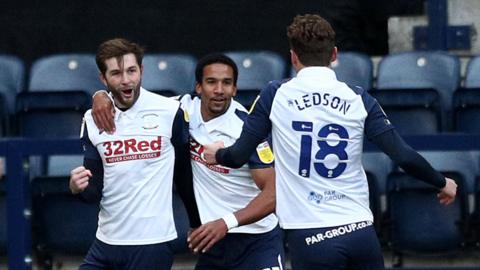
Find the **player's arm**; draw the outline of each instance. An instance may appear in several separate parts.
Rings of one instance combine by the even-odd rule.
[[[93,96],[92,107],[92,115],[95,123],[99,130],[103,130],[110,134],[115,132],[115,125],[114,121],[115,109],[112,99],[105,90],[97,90]]]
[[[189,133],[189,126],[183,110],[179,108],[175,117],[172,128],[172,137],[171,141],[175,151],[174,179],[173,180],[176,186],[176,190],[183,202],[187,211],[191,228],[195,228],[200,227],[201,223],[195,198],[193,186],[193,180],[190,156]]]
[[[407,173],[417,178],[438,188],[440,192],[438,196],[442,204],[449,204],[453,202],[455,198],[457,185],[453,180],[445,177],[437,171],[433,169],[431,165],[419,154],[408,145],[403,140],[396,131],[381,108],[377,101],[370,96],[365,92],[363,97],[368,113],[365,123],[365,132],[368,138],[374,143],[394,161]]]
[[[441,203],[446,204],[450,204],[455,200],[457,186],[453,179],[445,177],[433,168],[425,158],[424,158],[407,144],[405,142],[394,129],[392,129],[372,138],[372,141],[407,173],[419,179],[436,187],[440,190],[439,197]]]
[[[239,168],[248,161],[258,144],[267,138],[271,131],[272,124],[269,118],[272,103],[278,86],[274,85],[268,85],[266,89],[262,90],[259,96],[252,106],[254,107],[248,116],[243,126],[242,131],[240,136],[233,145],[227,148],[223,148],[222,144],[216,143],[204,146],[204,157],[207,162],[211,164],[215,164],[217,163],[232,168]]]
[[[88,138],[88,132],[84,123],[82,138],[81,137],[84,149],[84,164],[72,170],[70,176],[69,186],[72,194],[77,194],[83,200],[90,203],[97,203],[101,200],[103,187],[103,165],[99,153]]]
[[[188,238],[189,246],[196,253],[199,251],[204,252],[208,251],[214,244],[223,239],[229,230],[236,227],[253,223],[274,212],[275,208],[275,171],[272,163],[273,159],[273,155],[269,147],[262,146],[263,151],[268,151],[268,165],[261,161],[256,152],[252,157],[249,164],[252,178],[261,191],[257,196],[253,199],[243,208],[233,213],[227,215],[219,219],[204,224],[192,232]]]

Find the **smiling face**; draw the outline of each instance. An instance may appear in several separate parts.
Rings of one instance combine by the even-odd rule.
[[[112,94],[114,98],[115,104],[118,107],[127,109],[133,106],[133,105],[139,97],[141,84],[141,78],[143,70],[143,67],[139,66],[134,54],[130,53],[117,58],[117,57],[108,58],[105,61],[106,70],[104,74],[101,74],[101,80]]]
[[[201,113],[204,121],[208,121],[225,113],[229,107],[233,96],[235,96],[237,90],[234,81],[234,73],[232,68],[228,65],[220,63],[212,63],[214,64],[206,65],[203,69],[203,74],[201,82],[196,84],[196,92],[201,98]]]

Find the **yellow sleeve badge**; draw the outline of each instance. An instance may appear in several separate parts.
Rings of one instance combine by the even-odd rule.
[[[274,160],[274,155],[272,151],[268,142],[269,141],[265,141],[265,142],[259,144],[256,149],[257,153],[259,157],[260,161],[266,164],[272,163]]]

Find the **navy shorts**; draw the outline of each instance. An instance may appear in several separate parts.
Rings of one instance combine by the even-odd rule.
[[[372,222],[367,221],[326,228],[303,229],[285,230],[288,247],[291,256],[292,268],[294,270],[373,270],[381,270],[385,269],[380,245],[374,228]]]
[[[110,245],[95,239],[79,269],[82,270],[135,270],[170,270],[173,262],[173,253],[170,242],[156,244],[142,245]]]
[[[216,243],[208,252],[199,255],[195,270],[243,270],[247,269],[252,270],[280,270],[284,268],[283,232],[278,226],[269,232],[258,234],[234,233],[228,233],[225,238]]]

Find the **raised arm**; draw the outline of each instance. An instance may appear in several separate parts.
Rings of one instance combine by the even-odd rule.
[[[112,101],[106,90],[99,90],[93,95],[92,108],[92,114],[94,121],[100,131],[101,130],[108,132],[106,133],[113,134],[115,131],[115,124],[114,122],[115,108]]]

